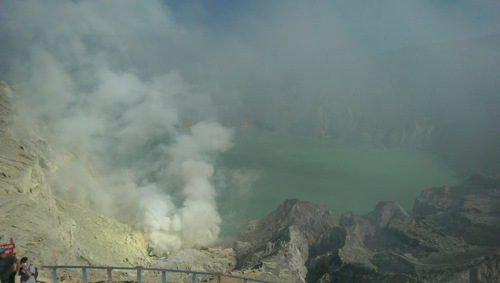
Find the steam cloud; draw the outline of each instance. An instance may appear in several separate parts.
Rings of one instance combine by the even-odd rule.
[[[37,92],[49,94],[55,91],[66,94],[64,101],[46,99],[38,101],[26,96],[27,101],[19,100],[21,112],[29,108],[40,114],[26,113],[24,117],[33,115],[33,119],[41,117],[36,126],[52,147],[51,152],[54,168],[50,176],[55,193],[67,199],[85,204],[98,211],[132,224],[144,230],[149,236],[156,253],[163,253],[187,247],[210,245],[218,238],[220,221],[215,200],[216,192],[210,180],[214,172],[212,163],[217,154],[231,147],[232,131],[214,122],[199,122],[185,129],[179,129],[180,124],[176,99],[185,99],[192,95],[177,74],[170,74],[149,83],[142,82],[131,74],[115,74],[104,70],[99,76],[100,84],[93,92],[80,93],[64,82],[72,80],[60,71],[56,77],[38,78],[50,84],[37,84]],[[177,204],[171,199],[170,192],[181,190]],[[46,76],[41,69],[38,75]]]
[[[16,62],[15,71],[25,79],[18,80],[18,89],[22,95],[15,100],[19,116],[51,145],[50,155],[54,167],[49,177],[56,195],[84,204],[98,211],[132,224],[146,232],[150,238],[154,251],[159,254],[189,247],[205,246],[214,243],[218,236],[221,219],[217,212],[216,191],[211,182],[214,169],[212,164],[217,155],[231,147],[232,131],[215,122],[210,122],[210,100],[204,93],[195,93],[175,70],[163,75],[141,78],[136,70],[122,68],[116,60],[127,60],[126,54],[112,54],[127,47],[126,38],[117,37],[117,31],[140,33],[133,26],[113,26],[121,25],[100,12],[109,4],[50,2],[61,7],[52,10],[40,3],[24,3],[8,7],[14,15],[20,16],[44,11],[41,29],[35,28],[36,23],[28,21],[25,30],[30,41],[38,37],[38,43],[25,46],[23,51],[30,59]],[[168,29],[171,24],[167,15],[158,14],[154,9],[163,9],[160,3],[152,3],[139,7],[131,0],[109,8],[121,7],[128,14],[136,7],[146,9],[146,15],[157,15],[148,24],[152,26],[159,24]],[[12,30],[19,28],[16,23],[8,23]]]
[[[1,1],[0,6],[0,78],[16,84],[20,93],[16,100],[16,109],[23,122],[48,141],[53,168],[50,177],[56,194],[134,225],[148,233],[156,253],[163,253],[187,247],[208,245],[217,240],[221,218],[217,212],[215,179],[217,155],[232,147],[232,131],[220,124],[238,126],[248,120],[256,119],[270,128],[286,128],[293,122],[309,115],[317,120],[315,113],[330,106],[356,103],[368,98],[358,94],[374,88],[385,90],[394,88],[384,76],[381,66],[368,59],[371,55],[400,48],[468,39],[500,32],[499,5],[494,1],[460,2],[455,5],[433,1],[377,2],[366,1],[305,3],[297,2],[217,1],[220,5],[155,1]],[[460,110],[471,97],[448,94],[433,98],[433,85],[422,91],[415,107],[441,105]],[[446,79],[463,82],[457,89],[480,80],[482,85],[495,86],[496,74],[486,72],[479,74],[457,69]],[[243,191],[248,191],[258,173],[235,170],[231,181]],[[376,93],[365,102],[371,105],[379,99],[391,105],[400,98],[380,96]],[[489,62],[496,51],[484,46],[483,54],[473,58]],[[482,115],[477,121],[489,121],[494,111],[476,111]],[[412,76],[417,77],[427,73],[429,69],[421,66]],[[356,74],[356,81],[350,81],[350,74]],[[453,118],[460,117],[461,113],[448,115]],[[313,128],[307,122],[303,128]]]

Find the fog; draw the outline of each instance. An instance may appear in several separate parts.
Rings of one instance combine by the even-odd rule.
[[[261,172],[249,169],[220,166],[221,156],[235,146],[235,129],[248,126],[301,136],[335,139],[358,145],[364,144],[384,148],[420,148],[439,154],[456,170],[459,178],[476,171],[495,172],[499,167],[500,116],[499,88],[500,4],[496,1],[353,1],[345,2],[255,1],[128,1],[0,1],[0,78],[15,86],[18,93],[14,100],[18,126],[29,128],[51,145],[46,152],[53,162],[49,176],[55,194],[131,224],[148,234],[155,252],[161,254],[184,248],[206,246],[217,242],[222,221],[217,202],[219,192],[238,194],[249,191]],[[26,131],[15,134],[22,140]]]

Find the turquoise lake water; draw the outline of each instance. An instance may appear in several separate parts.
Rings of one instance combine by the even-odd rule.
[[[458,181],[449,167],[436,156],[422,150],[410,149],[385,149],[366,146],[354,146],[336,140],[296,136],[253,128],[237,130],[235,138],[235,147],[224,154],[220,162],[227,168],[236,168],[256,173],[259,177],[251,187],[242,192],[235,184],[227,183],[225,188],[219,192],[218,202],[219,210],[223,219],[222,236],[234,235],[236,230],[250,220],[265,217],[286,199],[295,198],[325,206],[338,214],[350,211],[364,214],[374,209],[378,202],[390,200],[397,201],[407,210],[411,210],[415,199],[425,188],[447,185],[455,185]]]

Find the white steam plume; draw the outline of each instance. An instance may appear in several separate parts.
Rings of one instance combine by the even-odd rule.
[[[102,83],[91,93],[79,94],[70,88],[62,90],[68,99],[63,104],[55,98],[48,98],[38,101],[38,123],[24,122],[35,126],[40,134],[46,137],[50,145],[54,169],[50,176],[55,193],[61,197],[87,205],[96,210],[129,223],[145,231],[149,236],[155,253],[165,253],[183,248],[205,246],[214,243],[218,236],[221,219],[218,214],[215,200],[216,192],[210,181],[214,171],[212,163],[218,154],[231,147],[232,132],[214,122],[200,122],[184,130],[178,130],[179,120],[175,99],[190,99],[189,88],[176,73],[172,73],[146,84],[130,74],[116,74],[105,71],[100,77]],[[17,105],[22,113],[29,107],[29,97],[33,89],[20,85],[22,95]],[[51,78],[48,85],[37,83],[39,92],[52,91],[53,84],[57,85],[57,79]],[[176,194],[176,200],[172,199],[171,193]]]
[[[23,15],[36,14],[38,8],[47,12],[39,34],[32,34],[36,20],[27,22],[22,35],[37,43],[20,47],[29,59],[20,60],[10,72],[23,79],[16,82],[20,93],[15,102],[16,109],[23,124],[32,128],[51,145],[49,153],[53,166],[49,177],[55,194],[62,198],[80,203],[100,212],[131,224],[147,233],[156,254],[166,253],[183,248],[211,245],[218,238],[220,221],[215,200],[216,192],[210,181],[214,171],[213,162],[218,154],[231,146],[232,132],[213,121],[211,115],[213,107],[207,94],[196,92],[176,71],[150,76],[142,76],[132,67],[120,66],[130,60],[123,48],[132,46],[127,37],[116,37],[127,28],[136,35],[140,34],[135,25],[106,17],[102,12],[110,7],[104,3],[87,3],[49,2],[62,5],[56,8],[60,13],[48,10],[37,3],[28,5],[21,3],[8,8]],[[149,26],[164,25],[163,35],[175,37],[176,32],[182,32],[168,19],[168,13],[157,13],[164,8],[156,2],[138,7],[130,0],[119,9],[127,13],[138,8],[148,16]],[[15,30],[20,27],[13,25],[10,29]],[[58,26],[57,21],[66,23]]]
[[[162,251],[175,250],[183,247],[183,241],[193,246],[205,246],[214,242],[217,238],[220,231],[219,227],[221,220],[218,214],[215,198],[216,192],[210,181],[214,171],[211,161],[215,153],[229,149],[231,145],[232,133],[215,123],[198,123],[191,128],[191,133],[177,137],[175,144],[167,149],[170,158],[168,170],[172,180],[176,176],[181,176],[183,189],[182,188],[183,205],[170,217],[168,207],[160,207],[160,214],[163,218],[153,217],[151,222],[147,221],[147,227],[152,238],[155,248]],[[155,214],[158,208],[154,206],[149,206],[148,213]]]
[[[87,205],[96,210],[134,225],[148,233],[155,253],[163,253],[184,248],[210,245],[218,238],[220,221],[215,200],[216,192],[210,181],[214,171],[212,163],[218,154],[230,148],[232,137],[231,131],[214,122],[199,122],[187,129],[179,131],[176,127],[180,124],[175,99],[189,99],[189,89],[177,74],[171,73],[150,83],[143,82],[132,75],[102,72],[100,85],[92,92],[79,94],[70,88],[64,89],[67,101],[57,107],[62,102],[48,98],[38,101],[38,122],[24,121],[35,126],[40,134],[46,137],[50,145],[54,169],[50,176],[55,193],[61,197]],[[17,105],[22,113],[28,107],[30,94],[34,90],[21,85],[22,95]],[[38,91],[51,91],[54,85],[37,83]],[[57,79],[46,80],[57,85]],[[171,193],[177,194],[177,199],[172,200]]]

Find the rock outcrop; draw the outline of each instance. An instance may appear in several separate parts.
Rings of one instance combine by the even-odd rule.
[[[475,175],[459,186],[428,189],[419,196],[412,213],[408,214],[400,205],[394,202],[382,202],[370,213],[365,216],[348,213],[341,215],[339,219],[325,208],[297,200],[288,200],[269,216],[260,220],[250,222],[241,232],[235,247],[239,268],[271,273],[280,282],[445,282],[500,282],[500,244],[498,238],[500,226],[500,177]]]
[[[309,257],[309,247],[319,242],[324,242],[328,240],[320,241],[319,236],[327,232],[330,227],[338,226],[338,218],[334,213],[325,208],[297,200],[287,200],[268,216],[260,220],[252,221],[239,233],[238,240],[235,244],[234,249],[237,255],[237,269],[241,270],[252,269],[262,269],[274,275],[285,282],[304,281],[307,274],[305,264]]]
[[[500,178],[493,176],[488,176],[474,175],[463,184],[457,187],[444,187],[424,190],[421,195],[416,199],[413,211],[413,216],[425,219],[444,227],[455,234],[459,235],[465,240],[467,244],[476,245],[500,246]]]

